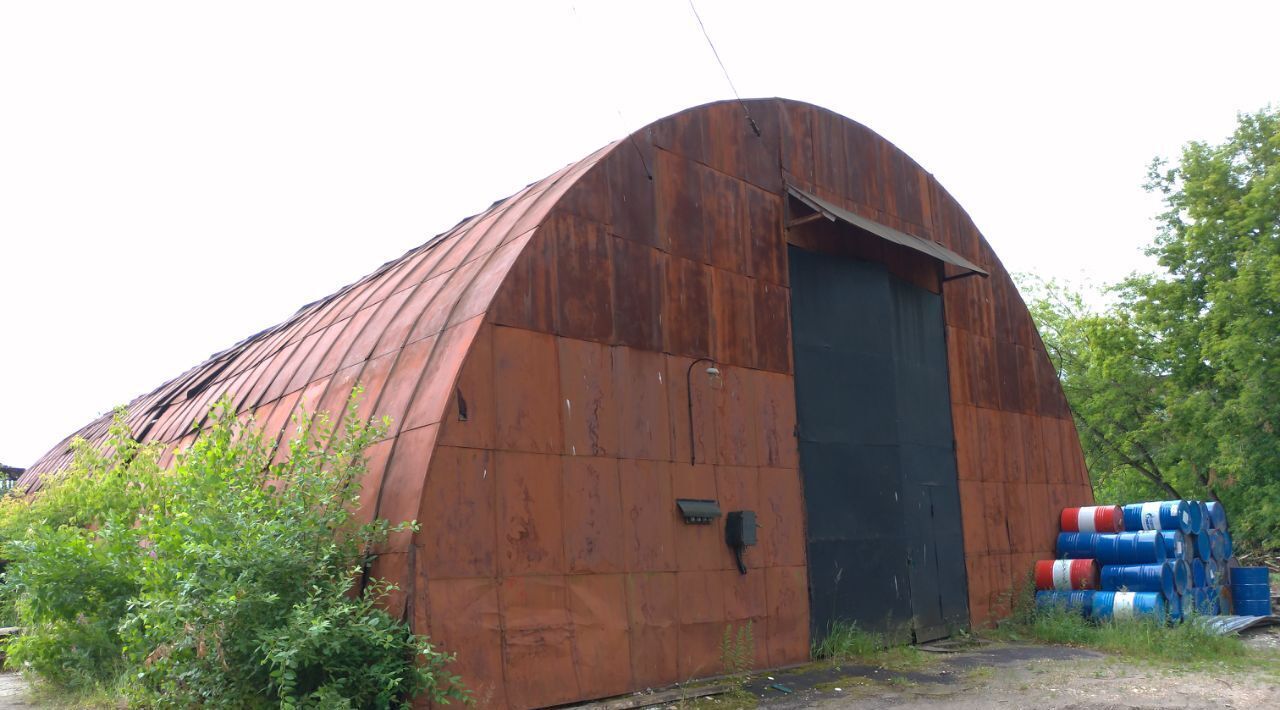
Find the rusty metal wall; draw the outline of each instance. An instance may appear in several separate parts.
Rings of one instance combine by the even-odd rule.
[[[823,234],[783,230],[783,181],[901,231],[939,242],[992,272],[991,279],[970,278],[941,285],[933,265],[872,243],[858,246],[902,279],[943,293],[971,616],[977,625],[1008,611],[1013,583],[1036,556],[1050,554],[1056,508],[1092,501],[1078,441],[1052,367],[1012,282],[967,215],[931,176],[888,142],[857,123],[817,107],[779,99],[746,102],[763,136],[752,133],[737,102],[714,103],[665,118],[531,186],[278,325],[243,341],[131,403],[131,421],[141,438],[181,449],[195,439],[208,405],[224,394],[285,440],[290,415],[302,407],[336,411],[352,383],[366,386],[363,414],[389,414],[397,425],[371,452],[363,515],[422,520],[423,532],[395,538],[372,570],[402,586],[389,606],[459,654],[458,669],[495,704],[524,708],[716,673],[724,625],[753,619],[759,665],[806,658],[808,618],[801,493],[796,456],[786,243],[823,242]],[[749,575],[738,576],[719,530],[689,528],[675,520],[673,498],[704,496],[762,514],[762,544],[748,553]],[[694,380],[692,464],[684,371],[699,357],[713,357],[725,375],[722,391]],[[69,437],[28,470],[21,485],[38,485],[39,475],[67,465]],[[99,441],[108,422],[101,418],[76,433]]]

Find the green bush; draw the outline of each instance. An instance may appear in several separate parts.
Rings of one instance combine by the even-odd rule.
[[[8,645],[8,664],[26,669],[52,686],[79,693],[120,687],[134,704],[152,707],[406,707],[418,695],[440,702],[469,699],[458,679],[444,669],[451,658],[377,606],[390,588],[376,580],[355,589],[375,550],[395,530],[384,520],[362,524],[355,518],[366,448],[384,433],[386,424],[368,425],[356,415],[354,392],[339,436],[325,416],[300,418],[286,461],[271,465],[273,449],[252,424],[239,422],[225,401],[214,407],[210,427],[166,470],[158,465],[159,448],[134,443],[119,411],[103,449],[76,442],[74,464],[30,500],[6,500],[0,508],[0,534],[9,564],[3,590],[26,632]]]

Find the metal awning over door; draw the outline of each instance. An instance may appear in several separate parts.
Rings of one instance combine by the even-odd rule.
[[[792,185],[787,185],[787,190],[790,195],[813,210],[817,214],[831,221],[843,222],[881,238],[924,254],[943,262],[985,277],[989,276],[987,271],[953,251],[935,242],[905,233],[861,216],[805,191]]]

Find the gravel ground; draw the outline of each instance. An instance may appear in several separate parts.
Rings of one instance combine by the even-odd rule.
[[[1088,650],[1051,646],[997,644],[940,656],[937,661],[917,670],[902,672],[867,666],[847,665],[837,668],[816,665],[760,677],[748,687],[759,699],[758,708],[780,710],[857,708],[861,710],[953,708],[959,710],[1017,709],[1052,710],[1127,710],[1190,709],[1199,710],[1280,708],[1280,668],[1275,674],[1171,671],[1131,664]],[[0,710],[37,707],[28,700],[26,682],[16,673],[0,673]],[[1259,649],[1280,650],[1280,627],[1245,632],[1246,643]],[[705,698],[698,708],[734,707]],[[794,692],[786,693],[773,687],[777,683]]]
[[[855,667],[843,668],[836,676],[814,683],[787,684],[796,692],[784,695],[764,682],[752,688],[760,700],[759,707],[782,710],[805,708],[862,708],[874,709],[955,708],[961,710],[985,710],[991,708],[1033,708],[1037,710],[1149,710],[1169,708],[1198,710],[1280,708],[1280,667],[1273,674],[1255,673],[1163,670],[1125,662],[1089,650],[1031,645],[994,645],[945,656],[920,671],[905,673]],[[1280,650],[1280,627],[1245,632],[1248,645],[1262,649]]]

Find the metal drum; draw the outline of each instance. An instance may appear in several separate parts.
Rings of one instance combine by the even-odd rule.
[[[1167,562],[1154,564],[1136,565],[1108,565],[1103,567],[1101,573],[1101,589],[1109,591],[1159,592],[1168,597],[1178,592],[1173,563]]]
[[[1209,559],[1211,556],[1211,548],[1209,530],[1205,530],[1198,534],[1192,534],[1187,536],[1190,544],[1190,553],[1189,557],[1201,559]]]
[[[1210,539],[1211,555],[1212,559],[1217,560],[1225,560],[1229,555],[1226,554],[1226,548],[1227,544],[1225,531],[1219,530],[1211,530],[1209,535]]]
[[[1207,581],[1206,564],[1204,560],[1198,558],[1191,561],[1191,580],[1190,587],[1203,587],[1208,586]]]
[[[1101,591],[1095,592],[1090,617],[1102,621],[1141,618],[1150,618],[1163,621],[1167,618],[1167,609],[1163,595],[1157,592],[1122,592]]]
[[[1119,506],[1086,506],[1067,508],[1063,509],[1060,514],[1060,531],[1065,532],[1081,532],[1092,533],[1096,532],[1111,533],[1124,532],[1124,522],[1123,509]]]
[[[1185,559],[1189,552],[1189,546],[1186,539],[1187,535],[1179,531],[1167,530],[1159,532],[1164,543],[1165,547],[1166,558],[1175,559]]]
[[[1206,509],[1209,515],[1208,521],[1209,523],[1208,527],[1212,529],[1225,530],[1229,527],[1224,506],[1220,503],[1215,501],[1205,503]]]
[[[1093,591],[1036,591],[1036,606],[1041,609],[1052,608],[1058,608],[1079,613],[1088,617],[1092,611]]]
[[[1125,531],[1154,530],[1176,530],[1184,533],[1190,532],[1193,527],[1193,515],[1199,517],[1199,508],[1190,506],[1186,501],[1178,500],[1132,504],[1123,506]]]
[[[1093,590],[1099,588],[1099,572],[1095,561],[1091,559],[1076,559],[1072,560],[1038,560],[1035,566],[1035,581],[1037,590]]]
[[[1100,533],[1059,533],[1057,540],[1057,553],[1060,558],[1075,559],[1095,559],[1100,565],[1119,564],[1143,564],[1163,562],[1166,558],[1164,544],[1157,531],[1108,534]]]
[[[1229,574],[1230,582],[1233,586],[1239,584],[1269,584],[1269,569],[1265,567],[1235,567],[1230,569]]]
[[[1195,613],[1201,615],[1214,615],[1218,613],[1219,607],[1219,603],[1218,594],[1216,590],[1210,587],[1192,589],[1193,605]]]

